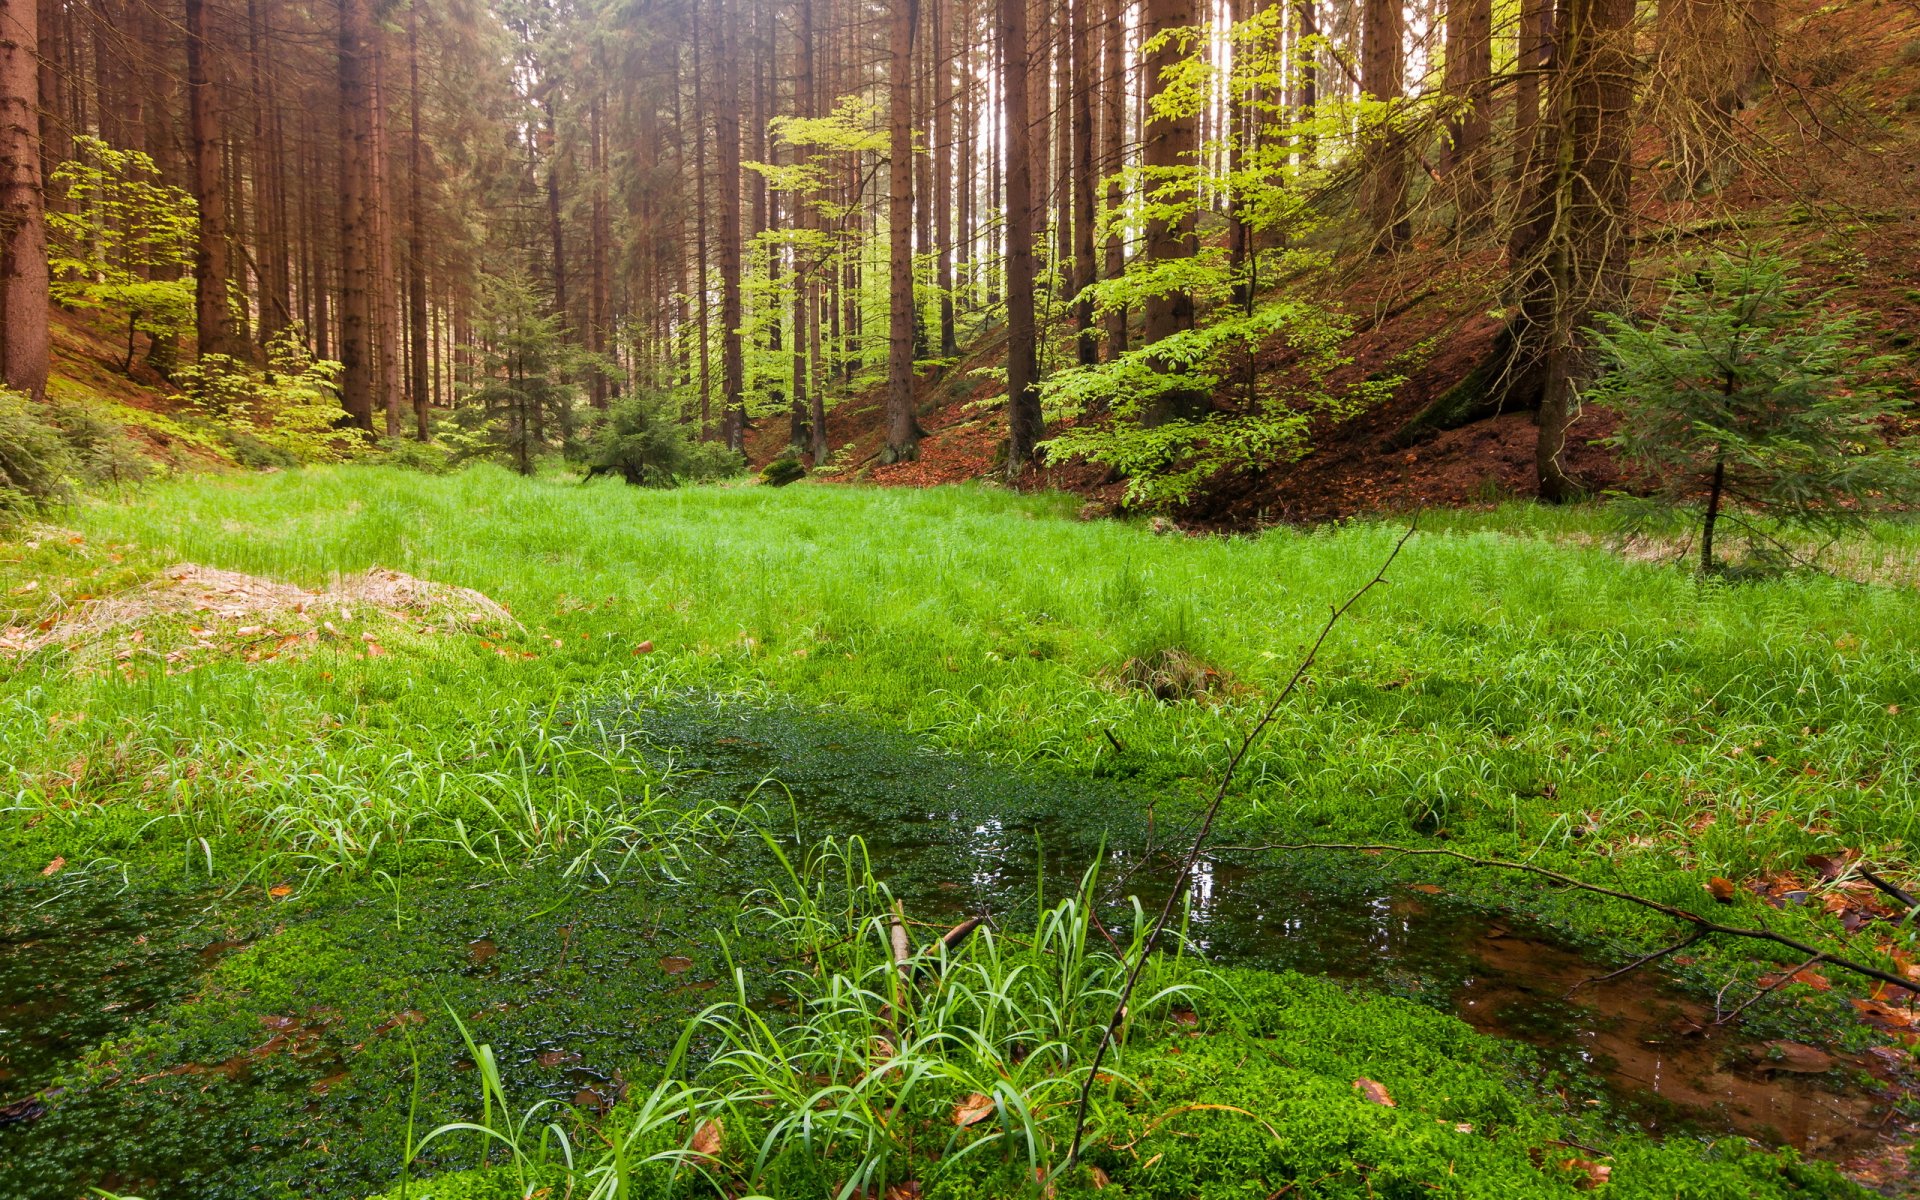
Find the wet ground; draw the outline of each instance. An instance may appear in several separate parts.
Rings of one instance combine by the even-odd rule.
[[[1597,981],[1616,967],[1521,919],[1485,911],[1446,895],[1437,885],[1390,880],[1364,865],[1323,859],[1253,865],[1203,862],[1185,926],[1191,948],[1220,961],[1350,978],[1442,1006],[1483,1032],[1530,1042],[1566,1073],[1570,1089],[1592,1088],[1635,1124],[1657,1133],[1739,1134],[1822,1158],[1849,1159],[1902,1130],[1891,1055],[1845,1054],[1716,1023],[1714,1006],[1649,970]],[[1055,899],[1073,887],[1095,854],[1105,851],[1109,920],[1129,920],[1128,894],[1156,907],[1191,830],[1154,824],[1147,799],[1118,784],[1074,778],[1037,781],[845,722],[746,710],[686,709],[642,718],[647,737],[720,794],[756,798],[797,823],[801,839],[829,832],[863,831],[875,865],[919,915],[936,922],[987,913],[1016,927],[1033,912],[1037,887]]]
[[[1204,863],[1184,925],[1191,950],[1222,961],[1344,977],[1454,1012],[1480,1030],[1538,1046],[1574,1100],[1589,1099],[1656,1133],[1740,1134],[1835,1161],[1863,1155],[1902,1130],[1888,1061],[1715,1026],[1713,1006],[1646,971],[1591,983],[1614,966],[1523,920],[1480,909],[1430,883],[1393,877],[1375,860]],[[1015,928],[1076,887],[1085,868],[1104,852],[1103,917],[1111,926],[1131,920],[1130,894],[1153,904],[1189,831],[1154,814],[1147,788],[1111,780],[1036,777],[929,750],[923,743],[847,719],[743,707],[689,705],[665,711],[605,711],[594,715],[672,757],[684,787],[760,805],[767,823],[803,846],[826,834],[862,833],[876,865],[917,918],[935,925],[978,913]],[[620,1071],[663,1026],[634,1002],[651,995],[696,1009],[725,971],[695,915],[667,894],[608,887],[555,904],[535,879],[487,886],[448,879],[409,895],[404,936],[391,903],[314,913],[385,975],[436,980],[501,1053],[515,1085],[599,1111],[627,1087]],[[58,1142],[61,1124],[154,1120],[113,1106],[116,1087],[44,1122],[44,1086],[90,1048],[167,1014],[261,920],[203,894],[157,894],[96,884],[78,891],[37,883],[0,891],[0,1153]],[[278,1149],[260,1130],[290,1114],[327,1128],[383,1130],[393,1121],[394,1081],[358,1056],[430,1019],[417,998],[393,997],[379,1024],[348,1037],[321,1009],[242,1013],[244,1054],[191,1057],[131,1083],[193,1094],[208,1116],[183,1120],[178,1160],[228,1172],[142,1192],[152,1196],[254,1194],[247,1157],[312,1152],[313,1137],[289,1130]],[[471,1061],[454,1056],[428,1098],[453,1097],[472,1087]],[[745,878],[766,867],[747,847],[731,865]],[[78,1149],[59,1168],[138,1184],[142,1176],[85,1173]],[[14,1188],[0,1163],[0,1197],[37,1195]],[[633,990],[613,1020],[608,991]],[[197,1131],[214,1117],[234,1127],[218,1134]]]

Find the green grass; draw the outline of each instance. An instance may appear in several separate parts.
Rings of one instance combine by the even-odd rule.
[[[685,948],[710,972],[752,858],[710,861],[747,818],[781,819],[774,788],[749,801],[704,795],[672,755],[634,740],[626,713],[687,702],[816,709],[1049,778],[1103,779],[1177,822],[1221,768],[1230,739],[1285,676],[1334,603],[1371,575],[1402,530],[1391,522],[1231,539],[1158,536],[1135,524],[1075,521],[1075,499],[972,487],[913,492],[803,486],[650,492],[475,469],[446,478],[354,467],[177,482],[63,517],[75,533],[0,542],[0,616],[17,631],[69,613],[78,596],[132,589],[172,562],[191,561],[316,587],[375,564],[486,592],[519,622],[449,630],[360,610],[281,658],[249,662],[238,622],[180,615],[0,664],[0,875],[9,906],[128,888],[203,895],[254,943],[210,968],[199,991],[65,1069],[69,1096],[32,1137],[36,1164],[91,1179],[88,1128],[114,1129],[113,1180],[133,1191],[147,1161],[174,1195],[238,1195],[321,1168],[330,1141],[355,1144],[336,1168],[359,1189],[386,1185],[398,1164],[409,1076],[421,1078],[428,1125],[459,1115],[472,1086],[449,1023],[433,1021],[417,1071],[389,1020],[446,998],[503,1055],[509,1085],[572,1098],[530,1055],[588,1028],[604,1064],[629,1028],[632,1085],[705,999],[669,980],[607,988],[608,974]],[[1227,811],[1228,836],[1434,843],[1534,860],[1685,905],[1710,906],[1702,883],[1798,871],[1806,853],[1854,849],[1911,887],[1920,808],[1920,597],[1911,588],[1802,574],[1748,584],[1709,581],[1607,548],[1604,511],[1519,509],[1433,516],[1376,590],[1335,631],[1307,688],[1251,760]],[[221,1111],[222,1155],[203,1155],[188,1100],[207,1084],[196,1074],[118,1082],[252,1051],[266,1015],[339,1012],[314,1043],[352,1064],[350,1080],[313,1100],[310,1071],[274,1054],[249,1069],[276,1083]],[[1642,947],[1667,931],[1643,913],[1494,878],[1420,868],[1469,898],[1526,909],[1599,942]],[[1896,966],[1913,937],[1881,923],[1852,938],[1818,905],[1777,911],[1742,891],[1729,912]],[[1164,703],[1123,684],[1128,662],[1176,649],[1221,673],[1202,702]],[[494,934],[543,966],[506,982],[467,963],[465,942]],[[1688,969],[1709,987],[1764,968],[1749,947],[1720,946]],[[1908,525],[1885,530],[1891,552],[1850,549],[1853,562],[1891,562],[1917,539]],[[39,1197],[0,1168],[0,1197]],[[1496,1155],[1486,1189],[1516,1165]]]
[[[487,592],[527,625],[508,658],[468,638],[442,638],[372,662],[345,651],[263,668],[224,660],[186,676],[72,680],[56,656],[10,668],[6,755],[28,811],[102,807],[200,807],[269,789],[201,777],[187,806],[140,777],[147,764],[321,752],[341,782],[377,799],[407,790],[395,746],[417,755],[471,754],[482,730],[585,694],[653,693],[689,685],[779,695],[906,727],[959,750],[1175,781],[1206,776],[1252,700],[1283,676],[1327,609],[1376,567],[1399,530],[1389,524],[1238,540],[1156,537],[1132,525],[1067,520],[1068,500],[959,488],[922,492],[746,488],[658,493],[524,481],[485,469],[445,479],[353,468],[171,485],[130,506],[90,507],[75,519],[92,543],[130,542],[153,561],[188,559],[313,585],[374,563]],[[1596,853],[1738,875],[1845,845],[1899,868],[1919,828],[1920,596],[1810,576],[1726,586],[1542,536],[1542,520],[1521,509],[1519,537],[1483,517],[1415,537],[1391,579],[1334,633],[1311,691],[1255,759],[1244,805],[1292,828],[1403,837],[1435,826],[1502,851]],[[1186,650],[1241,684],[1241,697],[1222,706],[1164,705],[1102,684],[1127,658],[1172,646]],[[125,759],[118,776],[50,805],[44,782],[80,755]],[[61,830],[86,841],[94,824],[73,818]],[[33,559],[5,567],[7,582],[33,574]]]

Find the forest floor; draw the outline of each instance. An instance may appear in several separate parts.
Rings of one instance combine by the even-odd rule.
[[[961,1073],[912,1032],[940,1006],[894,998],[853,1023],[810,990],[879,932],[878,976],[893,981],[882,924],[826,938],[848,896],[804,864],[821,837],[857,835],[921,940],[971,912],[993,916],[993,937],[967,943],[964,968],[1011,995],[1015,978],[1047,979],[1060,1044],[1080,1047],[1105,1016],[1098,933],[1131,927],[1126,895],[1164,896],[1178,844],[1237,732],[1279,687],[1328,611],[1381,564],[1402,529],[1390,521],[1232,539],[1157,535],[1137,522],[1077,520],[1078,497],[981,488],[722,487],[659,492],[474,469],[449,477],[346,468],[178,480],[0,545],[0,1027],[0,1198],[69,1198],[89,1184],[150,1199],[370,1195],[397,1185],[406,1148],[449,1119],[483,1121],[500,1151],[492,1175],[411,1189],[416,1200],[555,1186],[566,1172],[536,1147],[549,1120],[606,1181],[612,1142],[640,1156],[694,1146],[691,1169],[635,1168],[634,1195],[832,1192],[909,1127],[870,1195],[1038,1195],[1027,1150],[1055,1163],[1071,1114],[1038,1024]],[[1642,909],[1433,858],[1217,851],[1183,920],[1194,954],[1166,967],[1095,1101],[1087,1164],[1047,1189],[1180,1199],[1253,1178],[1302,1195],[1423,1194],[1710,1196],[1913,1194],[1915,996],[1759,945],[1718,938],[1562,1001],[1560,993],[1675,939],[1675,924]],[[1664,561],[1685,546],[1677,529],[1621,554],[1600,511],[1436,513],[1330,639],[1311,678],[1237,778],[1218,843],[1387,843],[1525,860],[1743,925],[1764,925],[1916,980],[1914,932],[1860,868],[1913,891],[1920,801],[1920,616],[1911,525],[1843,550],[1847,574],[1704,583]],[[707,1108],[663,1109],[655,1082],[691,1019],[686,1051]],[[480,1145],[448,1135],[422,1153],[416,1175],[474,1164]],[[1075,881],[1104,848],[1110,863],[1076,909]],[[810,1144],[774,1116],[818,1111]],[[979,997],[957,966],[933,994]],[[813,1049],[769,1054],[790,1021]]]

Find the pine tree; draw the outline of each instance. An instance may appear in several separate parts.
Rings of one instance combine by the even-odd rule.
[[[1860,340],[1861,317],[1832,310],[1831,297],[1795,281],[1792,263],[1770,251],[1737,256],[1722,253],[1676,277],[1660,315],[1643,327],[1614,314],[1603,314],[1595,341],[1609,369],[1589,397],[1620,412],[1622,424],[1610,443],[1654,477],[1661,500],[1700,516],[1699,571],[1716,570],[1716,534],[1722,520],[1735,521],[1765,541],[1763,521],[1823,532],[1859,527],[1875,510],[1920,501],[1920,439],[1886,437],[1885,425],[1910,413],[1911,406],[1874,382],[1874,376],[1897,365],[1895,358],[1869,356]]]

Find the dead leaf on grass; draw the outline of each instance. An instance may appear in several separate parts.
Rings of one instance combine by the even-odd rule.
[[[690,1150],[695,1154],[710,1158],[716,1157],[722,1145],[724,1130],[721,1122],[716,1119],[708,1119],[697,1130],[690,1145]]]
[[[1383,1084],[1362,1076],[1354,1081],[1353,1087],[1364,1095],[1367,1100],[1374,1104],[1386,1107],[1397,1107],[1396,1102]]]
[[[1724,877],[1714,876],[1704,885],[1704,889],[1719,903],[1728,904],[1733,902],[1736,890],[1734,884]]]
[[[64,868],[66,861],[63,856],[56,856],[42,869],[41,874],[44,876],[50,876],[57,873]]]
[[[993,1113],[995,1107],[993,1101],[984,1095],[976,1092],[969,1095],[955,1107],[952,1119],[955,1126],[963,1128],[972,1126],[984,1120]]]
[[[1590,1160],[1575,1157],[1563,1160],[1559,1164],[1560,1168],[1581,1177],[1575,1181],[1575,1186],[1583,1190],[1592,1190],[1608,1182],[1612,1166]]]

